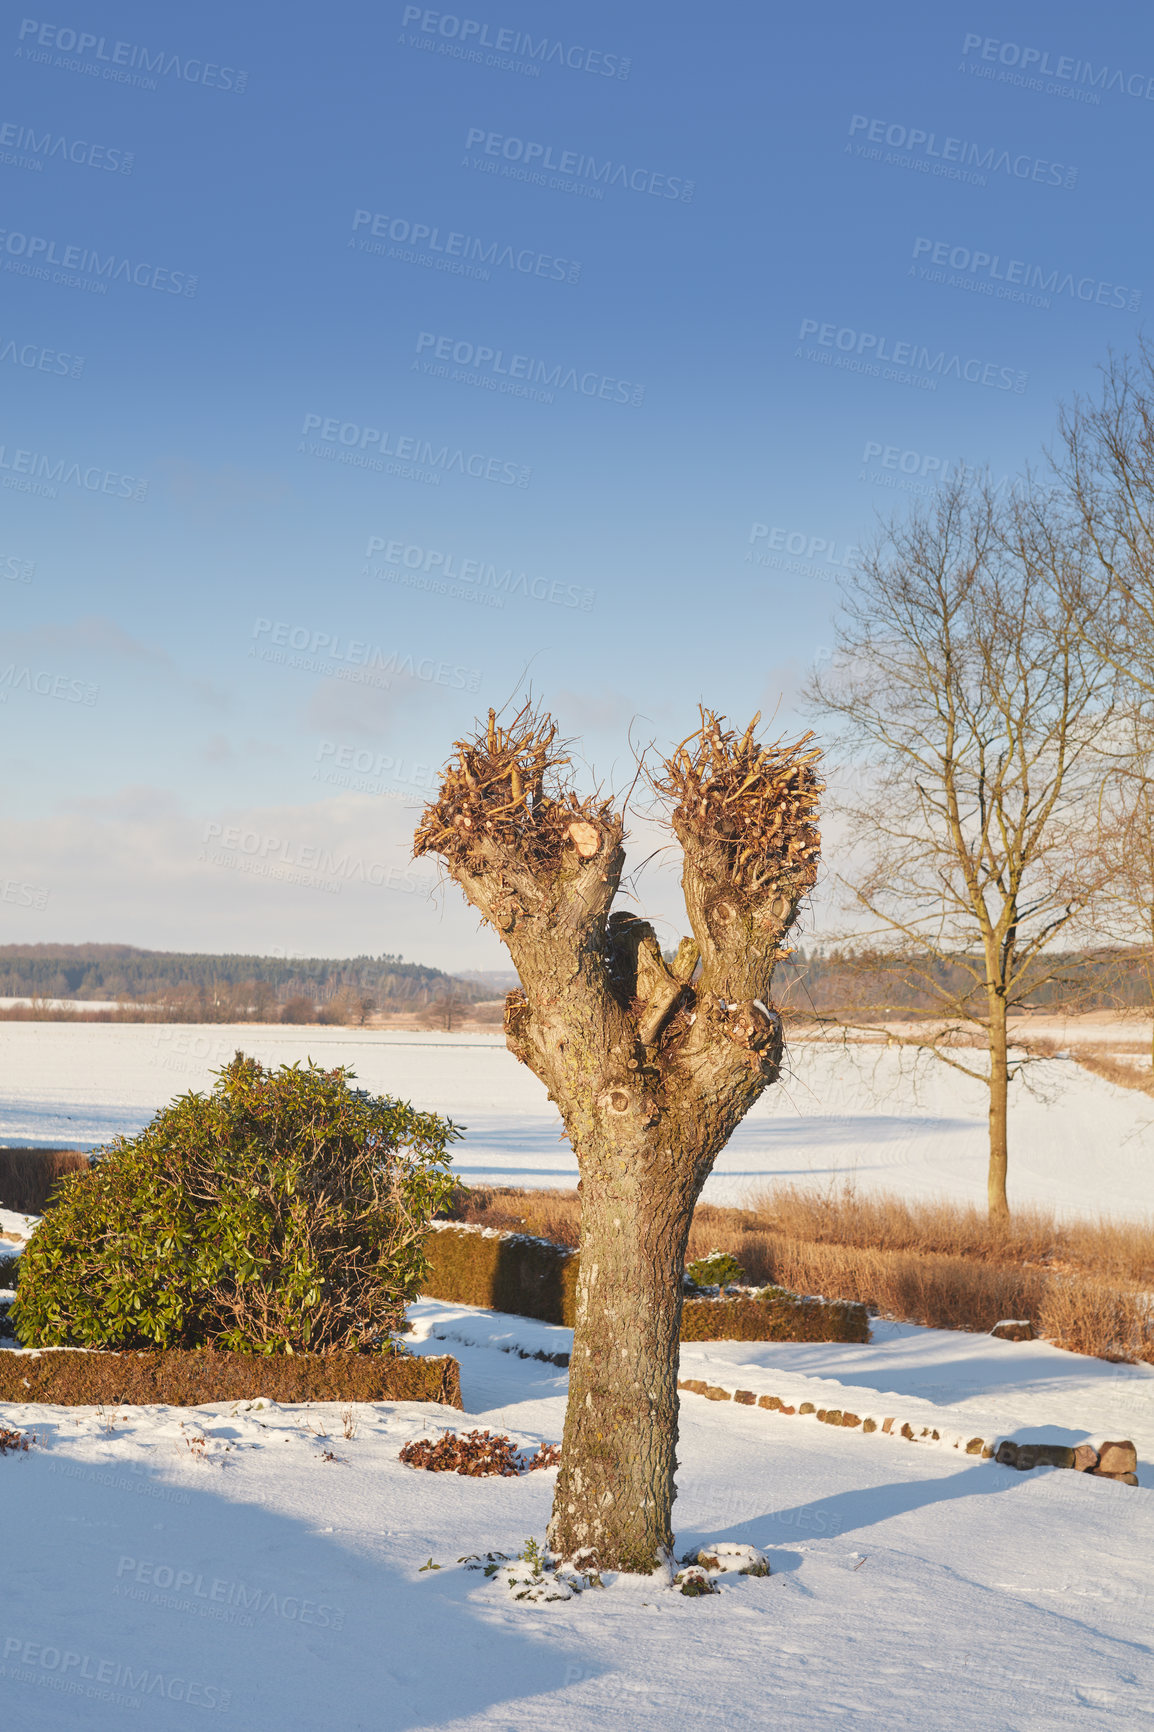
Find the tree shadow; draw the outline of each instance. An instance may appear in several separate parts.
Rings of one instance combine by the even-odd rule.
[[[475,1600],[485,1578],[454,1566],[467,1539],[445,1548],[445,1506],[461,1508],[460,1532],[480,1531],[476,1481],[425,1486],[358,1472],[341,1440],[300,1449],[278,1437],[268,1444],[290,1475],[349,1476],[320,1482],[316,1521],[332,1520],[338,1484],[342,1542],[305,1520],[241,1499],[260,1496],[261,1478],[246,1483],[232,1456],[167,1473],[111,1455],[103,1462],[77,1459],[72,1424],[52,1414],[32,1450],[0,1465],[16,1481],[6,1502],[5,1554],[20,1596],[10,1601],[0,1658],[4,1694],[13,1723],[69,1732],[81,1721],[98,1732],[119,1732],[134,1696],[150,1728],[185,1723],[189,1706],[229,1709],[230,1722],[307,1732],[337,1716],[343,1726],[395,1732],[496,1713],[509,1701],[562,1694],[571,1676],[572,1633],[559,1627],[557,1644],[499,1622]],[[223,1440],[231,1430],[219,1417],[173,1409],[172,1419],[195,1419]],[[430,1533],[421,1533],[420,1508],[431,1490],[439,1503]],[[412,1559],[397,1563],[398,1533],[411,1536]],[[431,1550],[449,1569],[419,1572]],[[325,1446],[344,1459],[326,1464]]]
[[[995,1495],[1010,1489],[1022,1477],[1014,1470],[976,1461],[969,1469],[930,1479],[856,1488],[745,1519],[721,1531],[678,1533],[678,1547],[724,1541],[774,1547],[787,1538],[836,1538],[930,1506],[969,1497]]]

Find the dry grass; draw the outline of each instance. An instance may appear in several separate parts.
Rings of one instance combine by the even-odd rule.
[[[782,1184],[751,1199],[750,1211],[715,1211],[757,1224],[789,1238],[870,1249],[942,1255],[995,1264],[1037,1265],[1047,1269],[1154,1286],[1154,1222],[1119,1221],[1108,1218],[1059,1222],[1050,1211],[1035,1206],[1017,1209],[1005,1230],[992,1231],[983,1210],[939,1200],[909,1202],[883,1194],[863,1194],[849,1181],[817,1189]],[[698,1206],[697,1221],[702,1222],[708,1206]]]
[[[1099,1051],[1092,1047],[1083,1045],[1069,1049],[1071,1056],[1085,1069],[1119,1086],[1154,1095],[1154,1075],[1145,1062],[1130,1062],[1118,1057],[1116,1053]],[[1141,1050],[1144,1061],[1149,1055],[1149,1046],[1144,1044]]]
[[[1154,1311],[1150,1294],[1086,1280],[1051,1279],[1047,1284],[1040,1309],[1033,1315],[1042,1334],[1066,1349],[1120,1362],[1154,1361]]]
[[[785,1184],[756,1197],[748,1210],[699,1204],[690,1236],[689,1261],[718,1249],[734,1255],[752,1283],[777,1283],[798,1292],[867,1303],[895,1319],[936,1327],[986,1331],[1004,1317],[1030,1318],[1042,1334],[1063,1347],[1109,1359],[1154,1361],[1154,1316],[1148,1291],[1154,1287],[1154,1227],[1110,1220],[1060,1222],[1042,1208],[1018,1211],[1005,1231],[993,1233],[980,1210],[943,1202],[906,1202],[885,1195],[861,1195],[851,1183],[810,1190]],[[577,1192],[480,1187],[463,1193],[459,1218],[577,1246],[580,1240],[580,1203]]]

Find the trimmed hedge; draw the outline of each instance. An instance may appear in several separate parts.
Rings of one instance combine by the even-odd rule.
[[[573,1327],[580,1252],[530,1236],[455,1225],[437,1225],[424,1243],[430,1270],[422,1286],[422,1295]],[[739,1298],[729,1299],[685,1298],[680,1339],[685,1341],[750,1340],[869,1342],[868,1314],[863,1304],[784,1294],[765,1299]]]
[[[421,1286],[422,1296],[522,1315],[548,1323],[573,1327],[580,1255],[573,1249],[527,1235],[507,1234],[452,1225],[431,1230],[424,1243],[429,1270]]]
[[[287,1403],[318,1401],[374,1402],[389,1401],[435,1402],[462,1409],[459,1367],[456,1358],[346,1352],[265,1356],[230,1351],[178,1350],[121,1353],[60,1349],[34,1353],[0,1351],[0,1401],[67,1406],[165,1405],[187,1407],[209,1402],[264,1399]]]
[[[743,1340],[766,1341],[866,1343],[870,1340],[869,1318],[864,1304],[788,1294],[767,1299],[687,1299],[682,1310],[681,1341]]]
[[[43,1213],[53,1189],[60,1179],[74,1172],[88,1171],[89,1159],[85,1153],[73,1150],[0,1146],[0,1206],[21,1213],[39,1215]]]

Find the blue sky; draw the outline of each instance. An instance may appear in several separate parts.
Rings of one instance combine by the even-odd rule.
[[[0,779],[5,815],[0,915],[4,941],[100,940],[192,949],[340,954],[389,951],[447,966],[501,966],[500,947],[406,855],[423,788],[471,717],[531,681],[603,780],[624,788],[634,773],[630,742],[679,740],[701,700],[744,722],[757,707],[794,727],[797,682],[829,641],[837,571],[885,513],[906,508],[958,459],[1010,474],[1050,437],[1056,406],[1144,328],[1154,243],[1139,198],[1154,140],[1154,25],[1146,8],[853,6],[700,8],[471,0],[458,12],[394,5],[225,7],[91,6],[67,15],[9,14],[2,31],[0,260]],[[668,871],[642,881],[642,900],[675,919]]]

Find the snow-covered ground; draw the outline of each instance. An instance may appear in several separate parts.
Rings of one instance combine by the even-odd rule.
[[[331,1028],[13,1023],[0,1023],[0,1143],[94,1147],[118,1131],[135,1131],[175,1094],[211,1086],[211,1074],[240,1046],[268,1064],[314,1059],[351,1065],[365,1086],[452,1116],[469,1134],[454,1150],[454,1165],[467,1181],[543,1186],[576,1184],[576,1163],[538,1080],[508,1054],[500,1035],[415,1033]],[[889,1188],[909,1197],[942,1195],[984,1203],[987,1150],[983,1089],[946,1066],[915,1063],[899,1049],[798,1044],[791,1049],[787,1076],[765,1094],[722,1153],[704,1194],[713,1201],[738,1202],[777,1178],[822,1182],[834,1175],[855,1175],[864,1188]],[[1010,1201],[1043,1203],[1069,1213],[1154,1214],[1154,1101],[1087,1073],[1071,1060],[1053,1059],[1034,1068],[1038,1093],[1015,1084],[1011,1110]]]
[[[492,1427],[525,1444],[561,1439],[567,1372],[521,1353],[568,1351],[568,1331],[430,1300],[414,1307],[414,1350],[459,1357],[466,1415],[429,1405],[381,1404],[342,1409],[250,1404],[111,1412],[6,1405],[0,1423],[34,1435],[30,1450],[0,1455],[8,1591],[0,1632],[0,1705],[22,1732],[197,1727],[213,1717],[260,1732],[308,1732],[331,1721],[351,1732],[599,1732],[874,1725],[918,1732],[1044,1732],[1067,1727],[1154,1728],[1154,1367],[1108,1365],[1051,1348],[877,1322],[871,1345],[708,1343],[683,1348],[681,1376],[939,1430],[935,1444],[683,1395],[676,1518],[679,1550],[725,1540],[762,1546],[773,1564],[769,1580],[728,1576],[719,1595],[690,1600],[650,1582],[619,1582],[560,1604],[515,1603],[501,1583],[458,1566],[463,1553],[516,1550],[545,1533],[555,1474],[483,1480],[413,1471],[397,1460],[403,1442],[451,1428]],[[308,1029],[0,1023],[0,1142],[87,1147],[140,1126],[172,1095],[206,1085],[239,1044],[269,1063],[306,1058],[352,1064],[365,1085],[449,1114],[470,1128],[454,1158],[466,1178],[542,1185],[574,1182],[574,1163],[540,1087],[495,1038]],[[710,1194],[736,1200],[775,1177],[849,1175],[910,1194],[982,1197],[985,1153],[982,1091],[944,1068],[911,1080],[894,1051],[796,1047],[788,1080],[768,1094],[723,1154]],[[1042,1072],[1048,1100],[1018,1093],[1012,1120],[1011,1193],[1082,1213],[1154,1210],[1149,1101],[1055,1059]],[[1138,1489],[1063,1471],[1016,1472],[952,1447],[972,1435],[1067,1442],[1132,1436],[1140,1452]],[[30,1223],[6,1212],[0,1229],[19,1236]]]
[[[497,1582],[458,1567],[462,1553],[517,1550],[544,1535],[555,1474],[481,1480],[409,1470],[396,1457],[409,1438],[476,1426],[505,1430],[522,1444],[560,1439],[566,1373],[497,1346],[539,1347],[538,1326],[427,1301],[416,1308],[417,1351],[458,1353],[468,1415],[417,1405],[359,1406],[353,1438],[345,1438],[340,1409],[223,1404],[195,1410],[4,1409],[3,1420],[38,1434],[30,1451],[0,1458],[8,1587],[0,1647],[0,1695],[7,1720],[27,1732],[176,1728],[214,1722],[297,1732],[332,1723],[353,1732],[695,1731],[699,1728],[900,1728],[915,1732],[1048,1732],[1055,1728],[1154,1727],[1154,1492],[1047,1469],[1024,1474],[954,1451],[683,1396],[676,1521],[679,1549],[725,1539],[764,1547],[774,1571],[768,1580],[727,1576],[718,1596],[691,1600],[648,1582],[617,1583],[563,1604],[517,1604]],[[880,1325],[873,1346],[713,1344],[685,1348],[682,1373],[752,1388],[758,1376],[820,1402],[930,1411],[942,1432],[992,1416],[1013,1436],[1135,1436],[1144,1483],[1154,1464],[1154,1371],[1091,1362],[1047,1348]]]

